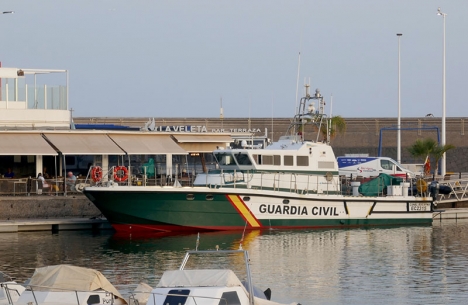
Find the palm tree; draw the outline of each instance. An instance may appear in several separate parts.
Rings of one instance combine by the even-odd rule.
[[[439,161],[441,159],[445,152],[446,152],[451,149],[455,148],[455,146],[450,144],[446,144],[442,146],[440,145],[439,145],[433,148],[433,149],[431,152],[431,156],[433,156],[436,163],[435,164],[435,173],[438,173]]]
[[[430,155],[434,159],[436,167],[434,172],[437,173],[438,171],[438,163],[441,158],[445,152],[456,147],[450,144],[446,144],[442,146],[438,144],[435,140],[430,138],[422,139],[416,140],[414,144],[407,149],[413,157],[424,157],[427,163],[427,159]]]
[[[335,116],[323,121],[321,125],[320,126],[316,126],[316,130],[320,129],[320,134],[322,135],[324,142],[329,143],[332,139],[336,137],[337,133],[342,133],[346,131],[346,123],[344,119],[340,116]],[[328,127],[329,131],[328,133],[327,126],[327,120],[328,122]],[[329,134],[330,138],[329,140],[328,136]]]
[[[413,145],[408,148],[409,153],[414,157],[418,158],[419,157],[427,158],[435,147],[437,147],[437,143],[434,139],[428,138],[424,139],[417,139]]]

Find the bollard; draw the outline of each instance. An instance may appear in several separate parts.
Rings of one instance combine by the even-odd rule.
[[[359,197],[359,189],[358,191],[360,184],[361,183],[357,181],[355,182],[351,182],[352,192],[353,196],[357,197],[358,195]]]

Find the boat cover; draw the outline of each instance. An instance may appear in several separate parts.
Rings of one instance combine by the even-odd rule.
[[[60,289],[61,290],[93,291],[101,289],[112,293],[122,299],[124,299],[117,290],[99,271],[92,269],[68,265],[56,265],[39,268],[36,269],[28,285]],[[41,290],[39,287],[35,287],[35,290]]]
[[[403,178],[395,177],[384,173],[380,173],[379,176],[367,182],[360,185],[358,190],[361,195],[366,196],[378,196],[384,192],[387,188],[387,186],[394,185],[399,185],[403,182]]]
[[[222,269],[209,269],[205,270],[176,270],[164,272],[163,276],[157,286],[157,288],[187,287],[229,287],[240,286],[247,294],[247,291],[242,283],[232,270]],[[254,305],[285,305],[276,302],[256,297],[254,297]],[[297,305],[297,303],[292,303],[289,305]]]
[[[157,286],[161,288],[170,287],[210,287],[214,286],[219,287],[226,287],[243,286],[241,282],[232,270],[222,269],[209,269],[205,270],[181,270],[165,271]]]

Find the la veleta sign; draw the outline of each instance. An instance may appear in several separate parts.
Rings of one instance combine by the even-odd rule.
[[[226,129],[222,128],[218,129],[211,129],[209,132],[208,129],[205,125],[176,125],[156,126],[154,119],[148,121],[142,129],[147,131],[164,132],[184,132],[191,133],[189,132],[200,133],[204,133],[208,132],[217,133],[223,133],[227,132],[234,133],[259,133],[262,131],[258,128],[236,128]]]

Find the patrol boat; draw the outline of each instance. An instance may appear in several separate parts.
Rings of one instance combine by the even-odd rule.
[[[220,168],[206,173],[198,174],[192,187],[183,187],[177,182],[172,186],[126,186],[110,183],[84,188],[83,192],[97,207],[117,231],[132,233],[153,231],[168,232],[215,230],[288,229],[319,228],[342,228],[384,225],[428,225],[432,223],[433,199],[425,192],[426,188],[419,187],[420,192],[413,193],[411,184],[400,178],[391,178],[387,184],[380,177],[370,185],[359,185],[359,181],[341,180],[336,159],[331,146],[318,140],[319,131],[328,120],[323,110],[324,101],[318,90],[311,96],[306,85],[306,96],[301,98],[299,107],[286,135],[264,148],[249,147],[220,149],[213,151]],[[305,133],[317,132],[317,140],[305,140]],[[315,111],[315,100],[319,101],[319,110]]]

